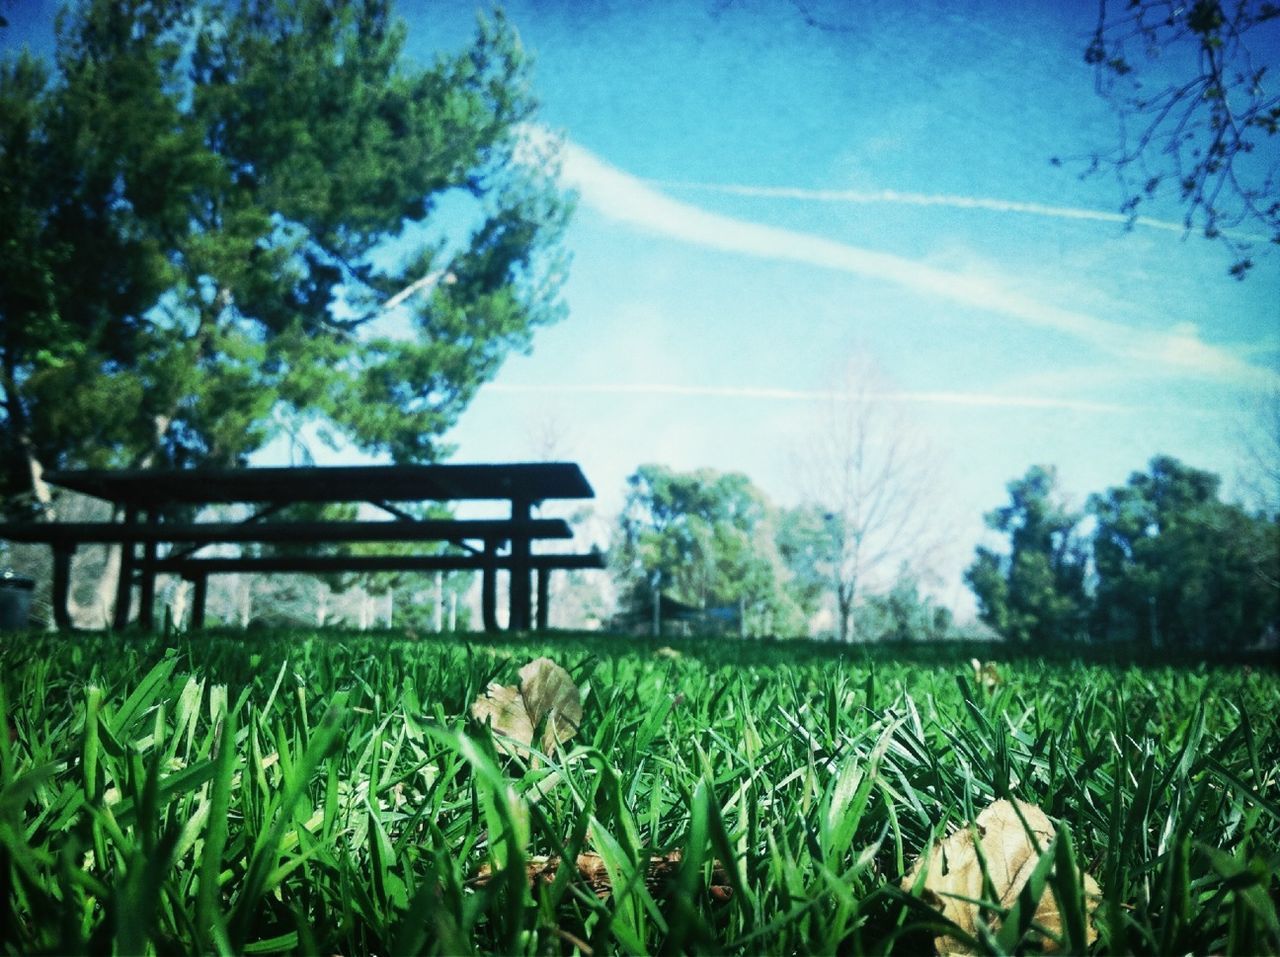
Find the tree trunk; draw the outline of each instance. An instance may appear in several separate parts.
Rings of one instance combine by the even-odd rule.
[[[106,627],[110,619],[110,611],[113,607],[122,565],[122,546],[118,545],[104,546],[105,554],[104,563],[92,590],[92,598],[87,602],[78,602],[72,597],[69,602],[72,619],[78,627],[99,628]],[[81,568],[86,554],[82,551],[77,553],[80,560],[73,563],[72,577],[74,582],[77,570]]]
[[[358,626],[359,630],[364,631],[368,630],[370,624],[371,612],[371,599],[368,593],[360,587],[358,599]]]
[[[179,628],[183,626],[187,610],[191,583],[180,578],[175,584],[169,604],[169,619],[174,628]]]
[[[328,605],[329,591],[327,584],[322,581],[317,581],[316,618],[317,627],[322,627],[327,623],[329,615],[329,609]]]
[[[43,477],[44,467],[35,454],[28,441],[24,438],[20,441],[24,448],[32,492],[37,502],[41,506],[40,511],[41,517],[45,520],[51,521],[56,519],[50,487]]]
[[[855,624],[853,614],[855,589],[842,582],[837,584],[838,640],[843,643],[848,643],[856,640]]]
[[[72,587],[69,591],[67,605],[72,624],[81,628],[104,628],[109,620],[121,566],[121,548],[117,545],[103,547],[105,554],[88,601],[79,601],[76,596],[75,582],[89,575],[98,549],[81,549],[76,552],[71,569]],[[57,522],[59,509],[55,507],[52,490],[44,476],[44,468],[28,441],[22,439],[32,495],[39,506],[38,521]]]
[[[247,628],[251,619],[252,611],[252,577],[248,575],[240,575],[239,605],[240,623],[241,628]]]

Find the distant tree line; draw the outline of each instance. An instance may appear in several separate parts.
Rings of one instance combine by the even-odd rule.
[[[1124,484],[1090,496],[1082,510],[1066,504],[1053,467],[1036,466],[1008,485],[1009,502],[987,514],[986,524],[1006,542],[1001,549],[981,545],[964,577],[978,600],[980,621],[1008,641],[1024,644],[1067,641],[1126,642],[1189,650],[1250,646],[1275,637],[1280,623],[1280,515],[1221,501],[1219,476],[1161,455]],[[921,571],[904,561],[894,575],[859,593],[855,604],[840,613],[845,588],[841,559],[844,542],[839,518],[812,502],[791,508],[774,507],[745,475],[704,470],[684,472],[649,464],[632,474],[613,555],[620,611],[616,626],[639,632],[730,632],[745,635],[821,635],[859,641],[937,639],[958,636],[949,611],[922,593]]]
[[[1036,466],[1008,485],[1009,503],[986,514],[987,525],[1008,540],[1000,552],[981,546],[965,577],[978,599],[980,619],[1008,640],[1022,643],[1069,640],[1145,643],[1157,647],[1206,650],[1275,640],[1280,621],[1280,516],[1219,500],[1220,477],[1166,456],[1157,456],[1145,472],[1134,472],[1125,484],[1090,496],[1083,511],[1065,505],[1053,467]]]
[[[848,526],[842,517],[812,502],[789,508],[775,507],[745,475],[704,469],[682,473],[660,465],[644,465],[631,476],[613,553],[619,612],[614,626],[638,632],[725,632],[751,636],[790,636],[821,634],[847,639],[888,640],[946,637],[951,627],[951,614],[921,593],[920,581],[906,562],[881,590],[857,590],[858,603],[843,604],[851,588],[848,579]]]

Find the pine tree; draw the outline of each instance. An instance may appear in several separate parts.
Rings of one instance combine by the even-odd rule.
[[[555,184],[554,145],[528,133],[536,107],[519,38],[501,16],[481,22],[470,46],[423,69],[405,61],[405,28],[392,17],[389,0],[169,0],[84,0],[61,17],[54,64],[23,55],[0,66],[0,350],[1,496],[10,501],[47,499],[40,473],[55,466],[238,465],[275,435],[316,423],[360,449],[402,461],[433,461],[449,451],[440,438],[511,350],[527,350],[535,329],[559,317],[563,262],[558,243],[570,206]]]

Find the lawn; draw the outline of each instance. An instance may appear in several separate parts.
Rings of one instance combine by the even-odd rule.
[[[256,632],[166,637],[7,635],[0,646],[0,681],[9,733],[0,736],[0,877],[4,907],[0,930],[7,952],[583,953],[713,951],[740,953],[927,953],[948,929],[931,882],[903,880],[920,854],[976,819],[994,801],[1008,797],[1042,809],[1056,829],[1030,857],[1027,891],[1004,898],[990,863],[977,918],[941,943],[987,951],[1053,949],[1146,953],[1278,953],[1280,884],[1280,674],[1264,666],[1147,662],[1121,651],[1082,660],[1069,648],[1034,657],[1010,654],[975,673],[971,647],[921,645],[851,649],[803,643],[685,640],[673,646],[616,637],[562,635],[524,639]],[[519,685],[521,667],[544,655],[566,668],[580,694],[581,718],[554,747],[520,747],[471,715],[489,684]],[[1060,918],[1046,925],[1035,906],[1041,894]]]

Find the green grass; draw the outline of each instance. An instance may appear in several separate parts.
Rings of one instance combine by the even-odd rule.
[[[0,934],[6,952],[443,953],[703,952],[766,953],[929,952],[938,917],[897,886],[918,852],[999,796],[1037,803],[1060,825],[1053,860],[1086,868],[1103,887],[1094,952],[1278,953],[1280,881],[1280,675],[1265,668],[1145,665],[1124,654],[1094,665],[1065,654],[1005,661],[994,694],[974,686],[967,648],[845,650],[789,643],[681,641],[679,659],[657,655],[653,642],[579,636],[513,640],[406,640],[395,635],[217,634],[187,640],[109,636],[7,636],[0,647],[0,691],[13,737],[0,735]],[[584,724],[564,751],[523,762],[496,749],[490,732],[465,716],[490,680],[516,684],[519,665],[545,653],[566,667],[584,691]],[[530,855],[575,855],[585,849],[602,855],[615,892],[601,899],[567,866],[534,892],[523,877]],[[1079,951],[1088,918],[1083,900],[1044,863],[1033,882],[1062,901],[1064,944]],[[1025,949],[1026,906],[978,945],[992,951]],[[677,849],[684,860],[668,888],[645,885],[648,857]],[[707,893],[714,862],[722,862],[732,895]],[[495,869],[492,881],[473,880],[483,863]]]

